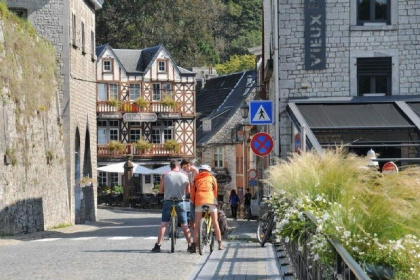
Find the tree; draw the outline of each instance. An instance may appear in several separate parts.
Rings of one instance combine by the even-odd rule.
[[[177,64],[186,68],[205,65],[210,66],[228,60],[232,54],[246,54],[249,47],[254,47],[261,44],[261,15],[262,11],[260,0],[243,0],[239,1],[223,0],[106,0],[102,9],[98,11],[96,18],[97,29],[96,40],[98,45],[108,43],[114,48],[130,48],[141,49],[159,44],[163,44],[169,51]]]
[[[228,74],[247,70],[251,69],[255,67],[255,56],[253,55],[233,55],[227,62],[223,64],[219,64],[215,65],[216,70],[219,75],[224,75]]]

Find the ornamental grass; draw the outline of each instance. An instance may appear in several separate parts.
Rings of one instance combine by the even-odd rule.
[[[416,166],[408,167],[394,175],[384,175],[374,168],[368,166],[368,159],[344,152],[342,148],[334,150],[326,150],[320,155],[313,152],[292,155],[286,160],[281,161],[267,170],[267,181],[273,188],[275,193],[271,201],[277,216],[278,226],[277,234],[284,239],[297,241],[302,246],[309,246],[315,259],[326,265],[333,265],[333,251],[326,237],[334,239],[341,243],[357,262],[363,267],[370,265],[378,265],[393,268],[394,279],[420,279],[420,168]],[[311,213],[316,219],[318,223],[312,224],[304,213]],[[302,237],[307,235],[311,232],[308,244],[302,244]]]

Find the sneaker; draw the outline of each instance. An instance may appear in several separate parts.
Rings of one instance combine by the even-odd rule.
[[[161,252],[160,245],[159,246],[156,242],[155,245],[153,249],[152,248],[152,252]]]
[[[189,245],[187,251],[191,253],[196,253],[196,245],[195,243],[191,243],[191,245]]]

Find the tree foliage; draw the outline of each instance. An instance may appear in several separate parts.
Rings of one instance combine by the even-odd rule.
[[[248,70],[249,70],[255,67],[255,55],[251,55],[247,54],[249,55],[233,55],[227,62],[223,64],[219,64],[215,65],[218,74],[221,75]]]
[[[234,54],[247,54],[247,48],[256,46],[261,44],[262,9],[260,0],[127,0],[106,0],[102,9],[98,11],[96,19],[97,45],[108,43],[114,48],[136,48],[141,49],[155,45],[162,44],[168,49],[177,64],[186,68],[197,66],[210,66],[225,62]]]

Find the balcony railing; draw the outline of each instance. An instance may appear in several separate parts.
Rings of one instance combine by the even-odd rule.
[[[144,150],[140,150],[136,148],[136,143],[125,143],[123,150],[110,150],[107,144],[97,144],[97,155],[100,157],[123,157],[128,155],[132,155],[135,157],[150,157],[163,156],[170,157],[170,156],[179,157],[183,155],[175,150],[170,150],[164,147],[164,144],[157,144],[153,143],[152,148]]]
[[[135,101],[120,101],[115,105],[111,105],[109,101],[97,101],[97,107],[96,111],[99,113],[114,112],[144,112],[153,113],[151,112],[158,113],[162,112],[175,113],[182,113],[181,103],[179,101],[176,106],[170,106],[164,105],[159,101],[152,101],[147,105],[143,107],[139,107]]]

